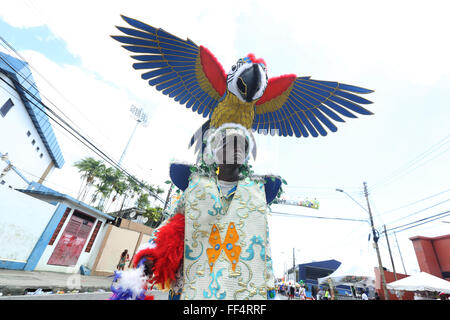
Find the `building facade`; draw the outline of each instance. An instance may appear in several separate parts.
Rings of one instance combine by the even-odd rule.
[[[450,234],[436,237],[429,237],[417,236],[410,238],[414,247],[420,270],[446,280],[450,282]]]
[[[43,104],[28,64],[11,56],[0,52],[0,184],[13,188],[26,188],[29,182],[33,180],[42,183],[55,168],[61,168],[64,164],[63,156]]]

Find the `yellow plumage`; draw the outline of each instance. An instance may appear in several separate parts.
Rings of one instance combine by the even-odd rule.
[[[210,125],[217,128],[226,123],[236,123],[240,124],[249,130],[252,126],[254,118],[254,106],[256,101],[247,103],[240,100],[234,95],[228,91],[225,99],[219,103],[213,112]]]

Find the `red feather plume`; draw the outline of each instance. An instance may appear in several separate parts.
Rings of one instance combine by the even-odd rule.
[[[133,260],[134,267],[136,267],[142,258],[147,257],[153,260],[153,277],[152,282],[162,285],[163,289],[167,280],[173,280],[183,258],[184,250],[184,242],[185,218],[183,214],[178,213],[171,218],[165,225],[159,228],[154,241],[156,246],[153,248],[148,248],[138,251]]]
[[[249,59],[254,63],[261,63],[265,65],[267,68],[267,65],[264,59],[260,58],[256,59],[255,55],[253,53],[249,53],[248,56]]]

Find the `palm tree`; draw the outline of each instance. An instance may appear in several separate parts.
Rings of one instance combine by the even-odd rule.
[[[101,170],[98,171],[98,178],[99,182],[96,185],[96,191],[93,196],[91,204],[95,202],[100,194],[101,196],[97,205],[98,210],[103,210],[105,201],[111,194],[113,190],[112,186],[115,179],[115,168],[103,166]]]
[[[125,179],[125,175],[119,169],[115,169],[113,174],[113,178],[111,182],[112,189],[115,193],[110,200],[112,200],[111,201],[108,207],[108,212],[110,207],[117,199],[117,196],[122,196],[126,191],[128,187],[128,186]]]
[[[150,207],[145,208],[145,211],[143,215],[144,216],[149,218],[149,220],[146,224],[150,226],[151,227],[157,227],[159,221],[161,220],[162,214],[163,209],[159,207],[154,208],[149,206]]]
[[[91,195],[90,205],[95,205],[100,210],[111,207],[118,197],[123,198],[120,210],[123,210],[126,199],[134,199],[134,205],[144,209],[150,206],[149,196],[155,197],[165,191],[158,186],[154,186],[149,184],[144,181],[140,181],[133,176],[125,175],[121,170],[107,166],[102,162],[91,157],[87,157],[73,164],[81,174],[82,181],[77,199],[83,201],[93,186],[95,186],[95,190]]]
[[[95,178],[98,176],[99,172],[104,166],[102,162],[91,157],[87,157],[75,163],[74,165],[82,175],[82,182],[79,193],[77,197],[77,201],[81,196],[81,201],[83,201],[88,191],[95,181]],[[83,186],[84,183],[84,188]]]

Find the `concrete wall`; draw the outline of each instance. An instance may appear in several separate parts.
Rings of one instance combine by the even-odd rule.
[[[122,219],[121,225],[119,227],[112,225],[108,225],[103,241],[92,270],[92,275],[112,275],[116,269],[121,253],[126,249],[128,250],[130,261],[126,264],[125,269],[132,267],[132,260],[136,251],[140,245],[149,241],[153,229],[141,224],[138,224],[125,219]]]
[[[46,202],[34,198],[4,186],[0,186],[0,260],[13,262],[26,263],[30,255],[40,238],[43,231],[47,226],[57,207]]]
[[[0,116],[0,153],[7,153],[10,161],[27,179],[37,181],[45,172],[52,160],[36,129],[17,92],[7,85],[1,80],[2,85],[0,87],[0,108],[10,97],[14,105],[4,117]],[[5,181],[6,186],[10,185],[14,188],[26,188],[27,184],[14,171],[10,170],[6,176],[1,179]],[[2,73],[0,73],[0,78],[13,85],[12,81]],[[0,172],[7,164],[0,160]],[[30,131],[31,135],[27,137],[27,131]],[[34,146],[32,143],[33,139],[35,142]],[[40,158],[41,153],[44,155]]]
[[[92,269],[107,229],[106,219],[97,217],[92,227],[75,266],[67,266],[49,265],[48,262],[52,254],[63,234],[69,222],[71,217],[76,209],[92,217],[96,217],[94,215],[86,210],[74,205],[75,204],[65,201],[61,202],[72,210],[71,211],[64,223],[57,237],[52,245],[47,244],[35,268],[38,271],[48,271],[66,273],[79,273],[82,265],[86,266],[91,269]],[[95,228],[98,220],[102,221],[102,226],[99,231],[90,252],[84,252],[87,246],[90,238]]]
[[[134,250],[139,238],[139,233],[131,230],[123,229],[117,227],[112,225],[108,225],[109,231],[107,237],[107,241],[102,249],[102,252],[96,265],[95,270],[96,274],[102,273],[113,274],[119,261],[121,253],[126,249],[128,250],[131,259]]]

